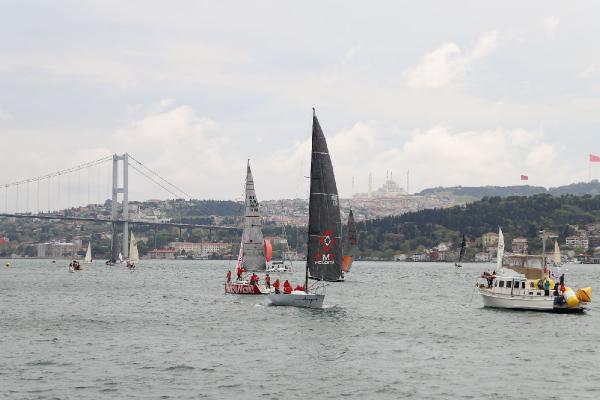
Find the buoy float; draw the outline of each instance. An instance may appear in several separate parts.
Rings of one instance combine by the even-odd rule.
[[[573,308],[578,306],[580,301],[575,294],[571,288],[567,287],[565,287],[565,291],[563,293],[564,298],[568,306],[568,307]]]
[[[585,287],[587,288],[582,288],[578,289],[576,293],[576,297],[582,302],[591,302],[592,300],[592,287]]]

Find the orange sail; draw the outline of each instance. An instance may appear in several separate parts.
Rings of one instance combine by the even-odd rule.
[[[344,255],[342,259],[342,269],[344,273],[350,272],[349,271],[352,264],[353,259],[351,255]]]
[[[352,265],[353,259],[355,254],[356,254],[358,239],[355,221],[354,219],[352,210],[350,210],[348,215],[347,232],[346,236],[344,238],[343,246],[342,269],[344,273],[349,272]]]
[[[265,246],[265,258],[267,262],[270,262],[272,258],[272,246],[269,240],[264,240]]]

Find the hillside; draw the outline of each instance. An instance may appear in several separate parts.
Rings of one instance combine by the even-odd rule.
[[[474,200],[478,200],[487,197],[531,196],[542,194],[549,194],[553,196],[572,195],[600,195],[600,183],[597,179],[590,182],[584,182],[550,188],[546,188],[541,186],[519,185],[511,186],[480,186],[470,187],[466,186],[446,187],[439,187],[426,189],[417,194],[421,195],[429,195],[459,197]]]
[[[536,251],[541,245],[537,232],[543,228],[557,232],[561,241],[570,233],[569,225],[583,225],[600,221],[600,196],[562,196],[558,197],[547,194],[525,197],[491,197],[466,205],[443,209],[432,209],[361,222],[358,226],[360,236],[359,245],[361,252],[365,255],[380,255],[400,251],[408,252],[417,250],[420,246],[428,248],[436,245],[443,241],[458,243],[461,232],[474,239],[480,237],[484,233],[497,230],[499,226],[503,229],[507,243],[516,236],[523,236],[529,239],[530,247]]]

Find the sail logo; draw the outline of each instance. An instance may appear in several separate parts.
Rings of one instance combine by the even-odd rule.
[[[320,244],[325,252],[328,253],[332,247],[333,247],[336,242],[336,238],[332,236],[334,231],[330,230],[325,230],[323,234],[319,239]]]
[[[332,236],[334,235],[332,230],[325,230],[322,235],[319,239],[319,243],[323,250],[323,253],[317,252],[314,257],[314,263],[317,264],[322,265],[335,264],[335,258],[334,254],[328,254],[333,248],[336,242],[336,238]]]

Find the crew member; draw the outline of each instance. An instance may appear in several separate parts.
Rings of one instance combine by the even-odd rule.
[[[296,291],[304,291],[304,286],[300,284],[299,284],[293,289]]]
[[[284,293],[286,294],[290,294],[292,292],[292,288],[291,285],[287,279],[284,283]]]
[[[273,285],[276,294],[279,294],[280,292],[279,287],[280,289],[280,280],[278,279],[277,278]]]
[[[228,270],[227,275],[227,283],[229,284],[231,281],[231,272],[232,271]]]
[[[271,285],[270,284],[270,278],[269,273],[266,273],[265,280],[265,285],[267,289],[270,289]]]

